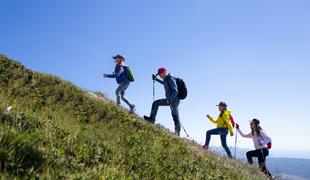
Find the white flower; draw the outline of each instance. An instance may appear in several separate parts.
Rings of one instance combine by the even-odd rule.
[[[8,106],[4,112],[5,114],[9,114],[11,111],[13,107],[12,106]]]

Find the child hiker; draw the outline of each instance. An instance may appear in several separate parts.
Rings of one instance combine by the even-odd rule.
[[[144,115],[144,119],[149,122],[154,124],[155,122],[159,106],[170,106],[171,111],[174,123],[175,123],[175,132],[179,137],[181,128],[179,116],[179,111],[178,107],[180,103],[180,100],[178,94],[178,88],[176,80],[177,79],[170,74],[167,74],[167,70],[164,68],[159,68],[158,71],[157,75],[153,75],[153,80],[155,80],[161,84],[164,85],[166,97],[165,99],[160,99],[153,102],[152,108],[151,112],[150,117]],[[161,80],[155,77],[158,75],[160,76],[162,80]]]
[[[217,128],[207,131],[206,136],[206,141],[204,146],[202,147],[207,150],[208,150],[211,137],[211,135],[220,135],[222,145],[226,152],[229,157],[232,158],[232,156],[230,150],[227,145],[227,141],[226,139],[229,131],[230,133],[230,135],[233,136],[233,127],[232,123],[230,119],[231,113],[232,112],[227,109],[227,105],[225,102],[221,102],[218,106],[220,113],[219,117],[216,120],[214,119],[209,115],[206,116],[209,118],[210,122],[211,121],[216,124],[217,124]]]
[[[129,107],[131,112],[134,112],[135,110],[135,105],[130,103],[125,97],[125,92],[128,87],[129,87],[131,81],[132,82],[133,81],[133,77],[129,77],[128,71],[129,69],[129,67],[125,66],[124,65],[125,58],[121,55],[117,55],[112,58],[116,61],[115,62],[116,65],[113,74],[104,74],[103,76],[106,78],[116,78],[116,81],[118,84],[119,85],[115,92],[117,100],[117,105],[120,106],[121,106],[121,100],[123,100]]]
[[[267,176],[272,177],[271,173],[267,170],[266,165],[266,158],[269,154],[269,149],[271,149],[271,139],[263,130],[260,125],[260,121],[256,119],[253,119],[250,123],[251,132],[248,134],[243,134],[243,133],[240,129],[238,124],[237,123],[236,127],[241,136],[247,138],[252,138],[254,143],[255,149],[257,150],[250,151],[246,153],[247,159],[249,164],[253,164],[253,157],[257,157],[258,159],[259,165],[261,169]]]

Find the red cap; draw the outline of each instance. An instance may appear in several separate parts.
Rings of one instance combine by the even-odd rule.
[[[166,69],[162,67],[163,68],[159,68],[158,71],[157,75],[159,75],[159,74],[167,72],[167,70]]]

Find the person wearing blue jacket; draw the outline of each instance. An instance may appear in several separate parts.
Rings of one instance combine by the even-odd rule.
[[[125,92],[128,87],[129,87],[130,83],[128,75],[125,68],[123,64],[125,60],[125,58],[121,55],[117,55],[112,58],[115,60],[116,65],[113,74],[104,74],[103,76],[106,78],[115,78],[119,86],[118,87],[115,92],[117,100],[117,104],[120,108],[121,104],[121,100],[123,100],[130,108],[131,112],[134,112],[135,108],[135,105],[130,103],[125,97]]]
[[[156,119],[157,111],[158,113],[159,106],[170,106],[171,110],[172,117],[175,124],[175,132],[179,137],[180,135],[181,126],[180,124],[179,111],[178,107],[180,103],[180,100],[178,96],[178,89],[175,77],[174,78],[171,74],[167,74],[167,70],[164,68],[159,68],[158,71],[157,75],[153,75],[153,80],[158,82],[163,85],[164,85],[166,98],[164,99],[160,99],[153,102],[152,109],[149,117],[144,115],[144,119],[149,122],[154,124]],[[160,76],[162,80],[161,80],[155,77],[159,75]]]

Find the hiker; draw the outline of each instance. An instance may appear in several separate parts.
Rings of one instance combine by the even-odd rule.
[[[259,165],[261,169],[267,176],[272,177],[271,173],[270,173],[266,167],[266,158],[269,154],[269,148],[270,150],[272,145],[271,143],[271,139],[263,130],[260,125],[260,121],[256,119],[253,119],[250,123],[251,132],[248,134],[243,134],[238,124],[236,124],[236,128],[240,135],[245,138],[252,138],[254,143],[255,149],[257,150],[250,151],[246,153],[246,156],[249,164],[253,164],[253,157],[257,157],[258,159]]]
[[[177,82],[177,78],[173,77],[170,73],[168,74],[167,75],[167,70],[164,68],[159,68],[157,74],[152,76],[153,81],[156,81],[163,85],[164,85],[166,98],[164,99],[160,99],[153,102],[152,109],[150,115],[150,117],[144,115],[144,119],[149,122],[154,124],[155,122],[159,106],[170,106],[173,119],[175,126],[175,132],[179,137],[180,135],[181,126],[180,124],[179,111],[178,107],[180,103],[180,100],[178,87]],[[161,80],[157,78],[158,74],[162,80]]]
[[[217,124],[217,128],[210,130],[206,132],[206,138],[205,145],[202,147],[207,150],[209,149],[209,144],[211,139],[211,135],[220,135],[222,145],[226,152],[228,156],[228,157],[232,158],[232,156],[230,150],[227,145],[227,139],[228,131],[232,137],[234,135],[233,131],[233,127],[231,119],[231,110],[230,112],[227,108],[227,104],[224,102],[220,102],[218,106],[220,113],[219,117],[216,120],[214,119],[209,115],[207,115],[208,119],[212,122],[216,124]]]
[[[116,65],[113,74],[104,74],[103,76],[106,78],[116,78],[116,81],[118,84],[119,85],[115,92],[117,100],[117,104],[120,108],[121,104],[121,100],[123,100],[129,107],[131,112],[134,112],[135,110],[135,105],[130,103],[125,97],[125,92],[128,87],[129,87],[131,81],[132,83],[134,80],[132,73],[128,66],[124,66],[124,62],[125,60],[124,56],[118,54],[112,58],[116,61],[115,62]]]

